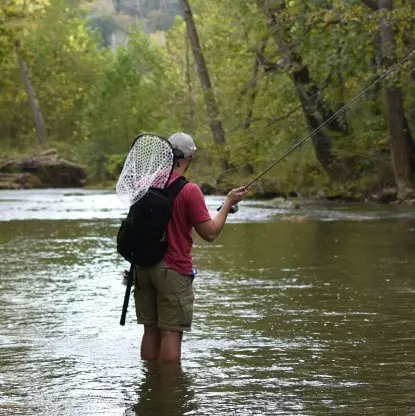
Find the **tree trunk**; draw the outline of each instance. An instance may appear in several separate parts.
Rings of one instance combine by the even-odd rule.
[[[321,107],[318,96],[319,92],[316,86],[309,88],[310,80],[308,66],[304,66],[299,70],[293,72],[293,79],[297,92],[297,94],[302,106],[304,116],[311,131],[312,131],[319,127],[323,121],[319,116],[318,107]],[[334,170],[333,165],[334,158],[333,153],[333,142],[331,137],[322,130],[312,135],[312,141],[317,160],[319,161],[331,178],[337,178],[339,172]]]
[[[302,109],[310,131],[313,131],[334,114],[329,105],[323,101],[320,95],[320,90],[312,80],[309,71],[308,66],[303,64],[301,57],[297,55],[284,43],[277,17],[279,10],[274,7],[273,3],[268,0],[257,0],[259,5],[262,7],[267,17],[269,26],[280,51],[286,66],[290,68],[299,68],[291,72],[290,76],[293,81]],[[333,152],[333,138],[326,132],[322,130],[312,135],[312,141],[316,157],[330,177],[331,179],[340,181],[349,176],[351,170],[335,159]],[[336,118],[327,127],[334,131],[346,133]],[[278,7],[282,10],[285,6],[284,2]]]
[[[18,62],[24,83],[29,103],[31,107],[37,136],[41,145],[44,146],[46,143],[46,139],[45,128],[43,119],[42,115],[36,96],[35,92],[30,80],[27,68],[25,62],[21,57],[17,51]]]
[[[385,89],[387,114],[390,136],[391,152],[392,164],[394,172],[395,180],[397,186],[399,199],[405,199],[412,190],[412,172],[413,142],[404,113],[403,96],[401,88],[395,85],[390,84],[386,84]],[[389,67],[396,62],[396,50],[395,37],[392,24],[384,20],[381,24],[380,30],[381,34],[383,53],[383,63]],[[379,9],[390,11],[393,9],[393,0],[378,0]]]
[[[196,103],[195,96],[193,88],[193,84],[191,75],[189,49],[189,40],[186,34],[185,39],[185,73],[186,83],[188,91],[188,104],[189,108],[188,119],[188,127],[190,132],[194,135],[195,127],[195,109]]]
[[[257,143],[253,140],[253,135],[250,129],[251,128],[252,120],[257,93],[257,89],[258,77],[261,65],[260,56],[262,56],[266,46],[266,42],[262,42],[259,46],[256,54],[255,59],[252,77],[248,84],[246,89],[244,93],[248,98],[248,108],[246,114],[242,123],[242,127],[245,132],[245,136],[250,143]],[[243,172],[248,175],[252,174],[254,171],[252,164],[246,164],[244,167]]]
[[[413,101],[415,97],[414,91],[415,93],[415,59],[412,59],[409,65],[409,77],[410,85],[407,86],[407,93],[412,95],[411,97]],[[413,35],[409,31],[404,34],[404,39],[405,51],[407,54],[415,49],[415,39]],[[410,133],[412,138],[415,138],[415,111],[412,107],[406,114]],[[413,173],[415,170],[415,150],[414,148],[413,160]],[[415,7],[413,9],[415,12]],[[414,142],[413,145],[415,147]]]
[[[223,127],[219,117],[219,113],[218,109],[205,60],[202,52],[195,24],[190,6],[188,0],[180,0],[180,4],[183,11],[186,24],[188,37],[192,47],[193,52],[204,94],[204,97],[208,113],[208,119],[213,135],[215,143],[219,145],[225,144],[226,141]]]
[[[263,54],[266,46],[266,42],[262,42],[258,47],[255,57],[253,72],[252,76],[244,92],[244,95],[248,96],[249,100],[248,108],[243,123],[242,121],[242,126],[246,131],[251,127],[253,112],[257,94],[257,89],[258,77],[261,65],[261,60],[260,58]]]

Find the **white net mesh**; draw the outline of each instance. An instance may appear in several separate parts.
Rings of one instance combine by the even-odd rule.
[[[116,192],[122,201],[131,205],[141,199],[150,187],[160,188],[164,188],[169,178],[173,163],[173,151],[167,140],[152,134],[142,134],[135,142],[128,154],[116,186]]]

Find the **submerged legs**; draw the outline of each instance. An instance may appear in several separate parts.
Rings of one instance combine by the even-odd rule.
[[[158,360],[164,362],[180,362],[181,354],[181,347],[183,332],[175,331],[162,330],[155,326],[150,326],[146,325],[144,328],[144,332],[141,347],[141,358],[146,361]]]

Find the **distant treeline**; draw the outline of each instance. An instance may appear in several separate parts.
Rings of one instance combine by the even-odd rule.
[[[172,27],[177,16],[181,15],[181,10],[179,4],[179,0],[105,0],[106,7],[102,8],[102,2],[93,2],[90,8],[89,19],[90,26],[98,30],[101,36],[102,44],[107,47],[118,43],[124,39],[124,36],[119,36],[120,32],[124,35],[128,35],[128,26],[133,25],[139,22],[142,30],[146,33],[152,33],[160,31],[166,31]]]
[[[115,49],[109,40],[112,29],[104,30],[97,4],[92,14],[88,4],[74,0],[14,0],[0,6],[0,147],[3,152],[25,152],[37,146],[55,147],[65,156],[87,167],[90,181],[115,180],[130,143],[140,131],[155,131],[165,135],[182,130],[194,135],[200,150],[193,174],[199,180],[215,186],[244,183],[337,111],[363,88],[374,82],[384,71],[410,54],[415,48],[415,4],[406,0],[279,1],[192,0],[119,0],[113,3],[113,16],[136,16],[129,28],[127,41]],[[295,192],[363,197],[392,186],[400,199],[413,197],[415,165],[415,59],[413,54],[391,76],[368,91],[361,100],[319,132],[258,184],[258,192]],[[154,25],[157,15],[162,23]]]

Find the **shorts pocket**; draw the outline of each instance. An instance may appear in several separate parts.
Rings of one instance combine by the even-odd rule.
[[[157,291],[159,327],[170,330],[181,331],[186,331],[190,330],[193,316],[194,290],[191,279],[189,276],[179,274],[171,269],[165,268],[158,275],[157,283],[156,287]]]
[[[193,315],[194,294],[189,295],[185,296],[180,296],[179,298],[179,302],[182,312],[182,320],[181,325],[186,326],[191,326]]]

